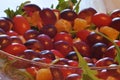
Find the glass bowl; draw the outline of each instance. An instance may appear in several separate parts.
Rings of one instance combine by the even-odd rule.
[[[26,68],[32,66],[33,65],[37,67],[44,68],[50,67],[49,66],[49,65],[45,63],[38,62],[29,60],[19,57],[15,56],[1,50],[0,51],[0,80],[37,80],[33,78],[35,77],[32,77],[28,72],[27,74]]]
[[[36,80],[36,78],[31,76],[29,73],[28,74],[25,68],[26,67],[33,65],[40,68],[40,69],[49,68],[51,72],[53,78],[51,79],[54,80],[79,80],[77,79],[81,80],[83,79],[80,79],[82,75],[82,71],[83,72],[81,68],[74,67],[65,65],[52,65],[40,62],[31,61],[31,60],[24,59],[20,57],[15,56],[0,50],[0,80]],[[98,74],[96,76],[102,80],[120,80],[120,66],[118,65],[111,65],[113,66],[101,67],[90,67],[91,70],[96,70]],[[23,65],[22,66],[22,67],[19,66]]]

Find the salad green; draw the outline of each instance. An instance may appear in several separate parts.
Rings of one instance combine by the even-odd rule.
[[[87,79],[92,80],[100,80],[100,79],[96,77],[97,73],[97,71],[95,70],[91,70],[89,66],[88,67],[86,60],[85,62],[85,58],[84,60],[83,58],[80,54],[75,47],[73,47],[77,54],[79,62],[79,66],[77,67],[82,68],[83,71],[82,76],[82,80],[89,80]]]

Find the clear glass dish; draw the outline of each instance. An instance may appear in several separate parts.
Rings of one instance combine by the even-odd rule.
[[[37,80],[34,78],[30,77],[30,76],[27,72],[26,74],[26,70],[23,68],[24,69],[15,68],[15,66],[13,66],[13,62],[14,63],[18,64],[16,65],[19,66],[18,63],[15,62],[19,62],[19,61],[23,63],[21,65],[27,64],[28,65],[34,65],[41,68],[41,69],[44,68],[50,68],[51,74],[52,72],[53,80],[69,80],[67,76],[72,74],[76,74],[79,75],[80,78],[82,74],[82,70],[80,68],[68,66],[58,65],[52,65],[40,62],[36,62],[21,58],[22,57],[17,57],[13,55],[12,55],[0,50],[0,80]],[[98,74],[96,75],[98,78],[102,78],[102,80],[120,80],[120,66],[116,65],[108,67],[89,67],[93,70],[99,71],[98,72]],[[67,73],[65,72],[68,71],[70,72],[66,75],[63,73]],[[77,79],[69,79],[72,80],[79,80]]]
[[[25,66],[27,66],[34,65],[41,68],[45,68],[49,67],[49,65],[44,63],[32,61],[19,57],[12,55],[1,50],[0,51],[0,80],[37,80],[30,76],[27,72],[26,73]]]

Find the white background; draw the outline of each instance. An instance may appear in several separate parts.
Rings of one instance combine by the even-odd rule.
[[[115,9],[119,9],[118,8],[120,9],[120,0],[82,0],[80,7],[80,9],[85,9],[83,8],[91,7],[95,8],[98,12],[104,12],[105,14],[106,11],[109,12]],[[23,2],[28,1],[26,0],[0,0],[0,17],[2,17],[6,16],[4,12],[4,10],[8,8],[13,9],[17,9],[15,8]],[[32,2],[30,3],[35,3],[36,4],[42,8],[49,7],[52,5],[50,4],[54,4],[56,6],[58,4],[58,0],[28,0]]]
[[[104,13],[108,12],[108,13],[116,9],[120,9],[120,0],[82,0],[81,5],[81,9],[83,9],[87,7],[91,7],[95,8],[98,12],[104,12]]]
[[[13,9],[17,9],[15,8],[23,2],[28,1],[26,0],[1,0],[0,3],[0,17],[6,16],[4,12],[4,10],[8,8]],[[36,4],[42,8],[46,7],[50,7],[52,3],[53,4],[55,5],[59,2],[56,0],[28,0],[32,2],[30,3],[35,3]]]

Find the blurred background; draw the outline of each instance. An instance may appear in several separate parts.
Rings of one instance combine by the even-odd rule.
[[[120,0],[81,0],[80,9],[80,10],[88,7],[93,7],[94,8],[99,12],[105,12],[103,13],[109,12],[115,9],[119,8],[120,10]],[[13,9],[17,9],[15,8],[23,2],[28,1],[26,0],[1,0],[0,5],[0,17],[6,16],[4,12],[4,10],[8,8]],[[32,2],[30,3],[34,3],[38,5],[42,8],[48,7],[52,7],[51,6],[53,3],[55,7],[58,3],[58,0],[28,0]]]

